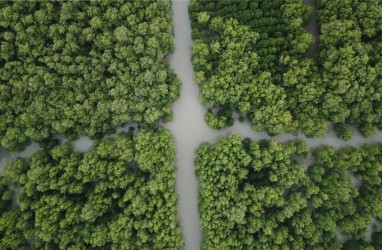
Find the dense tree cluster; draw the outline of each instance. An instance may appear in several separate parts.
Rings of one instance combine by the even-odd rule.
[[[307,58],[306,52],[313,39],[311,35],[304,30],[304,25],[310,16],[311,8],[302,1],[288,0],[263,1],[235,0],[218,0],[214,1],[192,0],[190,6],[190,13],[192,21],[194,44],[193,48],[195,77],[201,89],[200,99],[209,108],[220,108],[236,111],[248,118],[256,131],[264,130],[272,135],[288,132],[294,133],[301,132],[309,136],[323,136],[326,132],[329,122],[339,123],[344,138],[348,138],[352,133],[345,124],[356,125],[364,135],[371,135],[376,128],[382,128],[381,93],[382,73],[382,5],[380,0],[334,1],[318,0],[319,22],[321,34],[319,41],[319,52],[312,58]],[[222,121],[209,113],[206,118],[208,124],[216,124],[216,120]],[[225,126],[232,124],[227,122]]]
[[[21,213],[20,208],[12,206],[12,199],[14,195],[6,181],[4,177],[0,176],[0,240],[0,249],[25,249],[27,246],[27,241],[23,234],[23,221],[21,217]]]
[[[147,1],[111,1],[107,0],[81,1],[44,1],[0,1],[0,141],[2,146],[11,150],[18,150],[30,140],[41,141],[53,134],[73,136],[79,133],[94,137],[109,131],[122,124],[133,121],[152,125],[162,119],[167,120],[172,117],[171,104],[178,98],[180,82],[171,71],[165,57],[173,49],[172,24],[169,0]]]
[[[305,58],[305,53],[312,40],[311,35],[304,30],[303,24],[308,19],[311,9],[301,1],[244,1],[240,0],[228,1],[211,1],[193,0],[190,6],[190,11],[193,28],[193,37],[195,41],[193,48],[195,77],[200,86],[202,102],[208,107],[223,107],[237,111],[248,118],[256,131],[264,130],[273,135],[285,132],[294,132],[301,130],[308,135],[321,135],[325,133],[327,125],[326,121],[320,118],[320,111],[317,104],[322,90],[317,89],[312,79],[319,77],[314,73],[315,65],[311,59]]]
[[[322,85],[326,88],[326,93],[322,98],[324,115],[331,121],[340,123],[344,122],[355,125],[359,128],[361,133],[367,136],[373,134],[377,128],[382,128],[382,13],[382,2],[378,0],[335,0],[331,1],[323,0],[317,0],[319,15],[318,15],[321,33],[319,47],[320,45],[319,61],[322,77]]]
[[[374,219],[382,220],[382,145],[366,145],[361,148],[346,147],[337,150],[328,146],[313,150],[313,163],[308,164],[310,152],[306,144],[300,141],[292,141],[282,144],[272,141],[255,142],[235,135],[222,138],[214,145],[202,144],[197,151],[196,170],[200,183],[199,201],[203,234],[202,249],[382,249],[381,227],[375,227],[371,243],[366,238],[367,227]],[[340,233],[347,241],[343,245],[337,237]]]
[[[224,108],[218,110],[214,112],[212,109],[208,110],[205,115],[205,119],[210,127],[217,129],[220,129],[228,127],[233,125],[234,123],[234,119],[232,118],[233,114],[232,110],[228,108]]]
[[[72,151],[70,144],[64,144],[34,154],[30,160],[19,159],[7,166],[4,177],[11,183],[21,185],[21,194],[18,200],[20,205],[19,216],[14,216],[13,220],[24,225],[23,234],[26,239],[34,238],[34,248],[39,249],[181,249],[183,244],[177,219],[176,193],[174,188],[175,182],[175,156],[174,145],[170,133],[160,127],[157,132],[141,130],[137,133],[119,134],[115,138],[96,141],[94,149],[85,153],[77,153]],[[13,233],[13,226],[5,229],[0,228],[0,236]],[[6,198],[10,195],[6,193],[2,196]]]

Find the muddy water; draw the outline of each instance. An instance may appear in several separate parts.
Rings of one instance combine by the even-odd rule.
[[[74,151],[77,152],[86,152],[92,149],[93,145],[93,140],[86,136],[80,136],[78,139],[72,142],[72,146]]]

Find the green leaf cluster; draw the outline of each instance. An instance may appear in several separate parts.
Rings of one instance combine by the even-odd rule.
[[[173,141],[170,133],[162,128],[155,132],[148,130],[141,130],[137,133],[119,134],[114,138],[97,141],[91,151],[84,153],[73,152],[69,143],[35,153],[30,160],[19,159],[6,166],[5,176],[10,182],[21,186],[21,194],[18,200],[20,207],[20,216],[24,221],[25,227],[23,231],[26,238],[35,238],[34,249],[181,249],[183,245],[180,228],[177,222],[177,198],[175,192],[175,154]],[[19,220],[15,217],[13,223]],[[13,230],[12,226],[7,230]]]
[[[231,109],[229,108],[224,108],[218,110],[214,112],[214,110],[209,110],[205,115],[205,120],[209,126],[215,129],[220,129],[232,126],[234,124],[234,120],[232,117],[233,113]]]
[[[343,1],[337,0],[332,1],[318,0],[318,20],[320,27],[320,33],[318,63],[321,70],[322,85],[327,89],[322,99],[322,106],[323,114],[331,121],[338,123],[348,123],[356,126],[364,136],[369,136],[375,133],[376,129],[382,128],[381,96],[382,90],[382,5],[380,0],[357,0],[353,1],[347,0]]]
[[[0,248],[5,250],[10,249],[26,249],[28,245],[27,241],[24,235],[24,222],[20,208],[12,205],[12,199],[14,194],[5,178],[2,176],[0,176],[0,240]]]
[[[303,27],[311,12],[310,8],[301,1],[243,1],[239,0],[229,1],[221,0],[212,2],[197,0],[192,0],[190,6],[190,12],[192,23],[194,43],[193,48],[193,64],[195,71],[195,78],[200,86],[200,100],[209,108],[228,107],[246,117],[251,123],[256,131],[264,130],[273,135],[289,132],[293,133],[301,131],[310,136],[323,135],[326,131],[327,121],[321,117],[321,112],[318,105],[323,89],[315,84],[312,80],[318,78],[316,66],[313,60],[305,58],[305,52],[313,40],[310,34],[305,31]]]
[[[171,10],[169,1],[112,1],[108,0],[80,1],[0,1],[0,145],[9,150],[20,150],[30,140],[40,142],[54,134],[73,137],[80,133],[96,138],[127,122],[136,122],[152,125],[163,119],[167,120],[172,118],[171,104],[178,98],[180,82],[172,72],[165,57],[173,48]]]
[[[230,108],[248,119],[256,131],[265,131],[272,135],[301,132],[310,137],[326,135],[329,122],[342,124],[340,138],[349,139],[353,133],[345,124],[355,125],[364,136],[372,135],[377,128],[382,128],[381,96],[382,92],[382,6],[380,0],[317,0],[317,6],[319,31],[318,50],[310,59],[306,53],[313,40],[312,36],[303,29],[311,13],[311,7],[302,1],[286,0],[263,1],[235,0],[224,0],[212,1],[192,0],[189,9],[192,23],[193,47],[193,64],[195,71],[195,78],[200,87],[200,99],[207,108]],[[208,122],[214,127],[215,122]]]
[[[348,147],[337,149],[327,146],[315,149],[310,160],[310,150],[303,141],[290,141],[283,144],[273,141],[265,141],[255,142],[236,135],[221,138],[213,145],[203,143],[196,152],[196,172],[200,182],[199,197],[199,204],[203,234],[202,249],[376,249],[381,249],[380,227],[374,228],[371,243],[366,238],[367,227],[373,219],[382,220],[382,145],[366,145],[361,148]],[[343,235],[347,241],[343,245],[338,239],[337,234]]]

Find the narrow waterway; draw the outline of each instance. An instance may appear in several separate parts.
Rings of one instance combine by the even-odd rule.
[[[188,12],[188,1],[172,0],[175,41],[175,51],[170,57],[170,62],[174,72],[178,75],[182,82],[182,86],[179,100],[173,105],[174,117],[172,122],[164,125],[172,132],[176,145],[177,170],[176,177],[176,190],[178,195],[179,213],[180,222],[185,242],[185,249],[191,250],[195,250],[199,249],[201,238],[201,232],[199,224],[198,203],[198,183],[194,171],[193,163],[194,161],[194,151],[200,142],[213,133],[206,125],[203,120],[204,108],[198,101],[198,88],[193,79],[193,71],[191,63],[191,53],[190,49],[191,43],[191,29]]]

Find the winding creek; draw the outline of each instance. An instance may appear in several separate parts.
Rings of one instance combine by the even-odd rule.
[[[169,58],[172,69],[182,81],[182,86],[179,100],[173,105],[174,117],[173,122],[162,124],[172,132],[176,144],[177,162],[177,173],[176,190],[178,195],[180,224],[182,228],[185,245],[185,250],[196,250],[200,248],[202,233],[199,225],[200,219],[198,211],[198,182],[194,172],[193,166],[195,157],[194,153],[197,147],[203,142],[208,142],[212,143],[222,136],[233,133],[239,134],[244,137],[248,137],[254,140],[270,139],[282,142],[293,139],[302,139],[311,147],[316,147],[323,144],[327,144],[335,147],[348,146],[355,146],[368,143],[382,142],[382,131],[369,138],[365,138],[356,132],[352,139],[346,142],[336,138],[335,134],[330,127],[328,133],[325,137],[319,138],[308,138],[303,135],[294,136],[290,134],[286,134],[274,137],[270,137],[264,132],[254,132],[248,122],[239,123],[237,120],[232,127],[218,131],[207,126],[204,120],[204,115],[206,110],[198,100],[199,90],[197,85],[193,79],[193,70],[191,62],[191,26],[188,11],[188,0],[172,0],[173,15],[175,42],[175,51]],[[33,143],[23,151],[16,153],[4,151],[0,149],[0,175],[3,170],[5,164],[14,160],[19,157],[30,157],[32,154],[40,149],[37,144]],[[87,137],[82,136],[73,143],[75,151],[83,152],[89,150],[92,146],[94,142]],[[117,129],[117,132],[127,131],[128,125]],[[315,50],[315,44],[309,50]],[[312,27],[310,23],[308,29]],[[313,29],[313,33],[318,31]],[[311,4],[311,0],[307,1]]]

